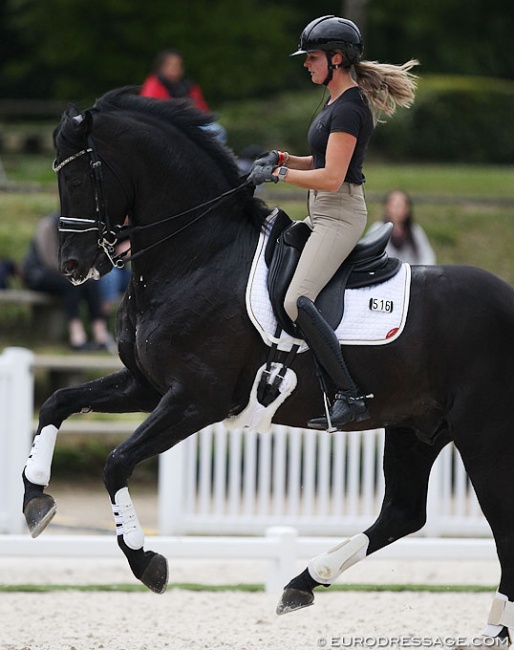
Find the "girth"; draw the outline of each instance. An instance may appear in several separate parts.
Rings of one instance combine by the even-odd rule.
[[[359,241],[349,256],[338,269],[333,277],[320,293],[315,303],[329,324],[335,329],[341,321],[344,308],[344,293],[347,288],[357,288],[381,283],[391,278],[399,271],[401,264],[400,260],[388,256],[385,249],[390,238],[393,226],[387,222]],[[268,278],[268,288],[271,302],[279,325],[291,336],[299,336],[295,325],[286,314],[284,307],[285,296],[303,249],[312,229],[303,222],[292,222],[285,212],[280,209],[271,231],[265,254],[265,259],[269,269]]]

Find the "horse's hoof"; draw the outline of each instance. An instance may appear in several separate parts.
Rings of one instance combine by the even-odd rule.
[[[166,590],[168,579],[168,566],[166,558],[159,554],[155,553],[142,574],[140,580],[151,590],[156,593],[161,594]]]
[[[281,615],[310,606],[314,604],[314,595],[312,591],[307,591],[286,587],[283,592],[282,597],[276,609],[277,615]]]
[[[55,500],[48,494],[42,493],[41,495],[33,498],[26,504],[23,511],[31,535],[34,539],[44,530],[51,521],[55,515],[57,510],[57,506]]]

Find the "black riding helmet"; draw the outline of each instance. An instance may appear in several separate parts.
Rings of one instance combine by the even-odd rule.
[[[329,64],[330,77],[334,67],[331,63],[330,53],[340,49],[345,56],[342,66],[348,68],[362,60],[363,48],[362,38],[359,29],[352,21],[332,15],[327,15],[311,21],[302,32],[297,51],[290,56],[304,54],[316,50],[326,51]]]

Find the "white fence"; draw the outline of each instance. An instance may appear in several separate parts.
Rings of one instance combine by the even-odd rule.
[[[8,348],[0,356],[0,493],[2,497],[0,503],[0,532],[19,533],[26,529],[21,509],[22,504],[23,486],[21,474],[30,450],[32,431],[33,393],[33,382],[31,368],[33,357],[32,352],[19,348]]]
[[[324,432],[277,426],[268,435],[246,430],[226,431],[221,423],[200,431],[161,457],[159,476],[159,531],[165,535],[190,534],[263,534],[269,526],[285,525],[295,527],[301,535],[350,535],[362,531],[373,523],[379,513],[384,490],[382,463],[384,436],[383,430],[331,434]],[[433,468],[429,489],[427,524],[420,533],[430,537],[453,536],[490,536],[490,529],[480,510],[476,497],[458,454],[452,445],[444,449]]]
[[[257,434],[251,431],[227,431],[219,423],[202,431],[161,456],[159,473],[159,531],[161,535],[208,534],[241,535],[263,535],[270,526],[292,526],[302,535],[335,535],[339,537],[361,531],[374,521],[379,511],[383,492],[382,460],[383,430],[334,434],[277,426],[268,434]],[[0,486],[2,497],[0,508],[0,533],[19,533],[24,531],[21,513],[22,483],[20,476],[30,447],[33,397],[32,354],[28,350],[9,348],[0,357]],[[422,533],[430,537],[453,536],[490,536],[489,528],[482,515],[460,459],[452,447],[447,447],[435,464],[429,490],[428,521]]]

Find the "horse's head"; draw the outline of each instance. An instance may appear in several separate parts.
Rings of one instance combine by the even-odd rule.
[[[79,284],[90,278],[97,279],[112,269],[114,248],[119,230],[127,214],[128,204],[122,191],[113,192],[110,186],[118,181],[100,158],[96,150],[92,132],[94,116],[90,110],[81,114],[72,106],[65,114],[54,133],[54,140],[57,152],[53,167],[57,174],[61,207],[60,228],[60,254],[61,272],[69,278],[72,283]]]
[[[124,235],[130,237],[130,259],[143,266],[157,258],[168,266],[170,257],[162,243],[178,241],[175,237],[191,227],[191,241],[196,248],[202,245],[207,253],[226,247],[226,241],[237,239],[251,223],[251,237],[255,235],[254,225],[260,229],[265,216],[241,181],[234,155],[207,130],[212,117],[179,100],[165,102],[139,96],[133,89],[123,88],[107,92],[91,109],[80,113],[73,107],[68,109],[54,135],[57,157],[53,167],[58,176],[61,205],[61,270],[74,284],[105,274],[112,268],[114,248],[119,231],[128,215],[129,223]],[[192,258],[188,248],[181,242],[174,251],[173,259],[180,265]],[[249,219],[240,219],[243,212]]]

